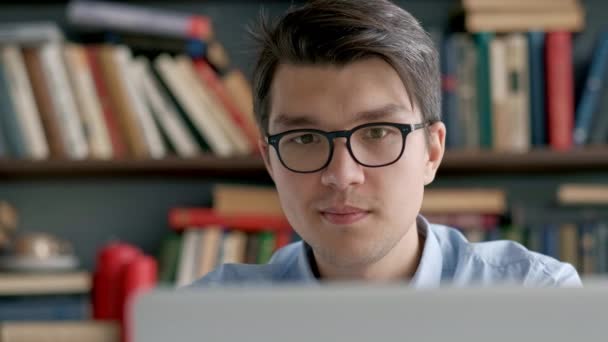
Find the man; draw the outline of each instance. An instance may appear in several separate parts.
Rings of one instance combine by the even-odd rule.
[[[435,287],[445,284],[460,286],[514,283],[526,286],[580,286],[580,280],[573,266],[530,251],[515,242],[469,243],[459,232],[451,228],[431,224],[419,215],[425,186],[432,182],[444,154],[446,129],[440,118],[440,79],[437,53],[428,35],[410,14],[387,0],[318,0],[289,11],[276,25],[262,24],[257,35],[261,48],[253,79],[255,93],[254,108],[264,139],[259,145],[266,167],[276,186],[285,216],[304,241],[289,245],[276,252],[267,265],[223,265],[192,285],[271,283],[316,283],[322,280],[351,280],[385,282],[403,282],[415,287]]]

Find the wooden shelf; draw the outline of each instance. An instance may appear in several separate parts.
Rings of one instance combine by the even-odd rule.
[[[65,160],[32,161],[26,160],[0,160],[0,179],[70,178],[95,177],[210,177],[259,180],[269,180],[260,157],[219,158],[212,156],[201,156],[193,159],[170,158],[159,160],[114,160],[110,161],[92,160],[77,161]],[[481,151],[450,151],[446,153],[440,171],[440,175],[483,173],[551,173],[589,171],[593,172],[604,171],[608,172],[608,148],[598,148],[558,152],[546,150],[535,150],[524,154]]]

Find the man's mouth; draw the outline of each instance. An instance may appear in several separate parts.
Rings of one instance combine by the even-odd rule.
[[[327,221],[333,224],[338,225],[343,225],[352,224],[361,220],[362,220],[370,214],[371,211],[360,208],[348,206],[333,206],[331,207],[325,208],[320,211],[322,217]]]

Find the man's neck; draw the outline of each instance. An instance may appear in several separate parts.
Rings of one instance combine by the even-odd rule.
[[[310,262],[316,262],[316,266],[319,276],[326,280],[357,280],[377,282],[388,282],[401,281],[409,279],[415,274],[422,255],[424,239],[418,231],[416,221],[414,224],[395,246],[383,257],[374,263],[357,267],[345,268],[323,262],[313,251],[312,255],[315,259]]]

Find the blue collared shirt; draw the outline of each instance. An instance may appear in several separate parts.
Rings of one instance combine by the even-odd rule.
[[[416,288],[432,288],[446,285],[463,287],[468,286],[487,286],[513,284],[531,287],[583,286],[574,266],[529,250],[520,244],[512,241],[497,241],[477,243],[470,243],[458,230],[441,225],[431,224],[420,215],[417,221],[418,231],[425,239],[421,260],[414,275],[409,281],[409,285]],[[307,251],[307,246],[302,242],[296,242],[277,250],[269,262],[264,265],[224,264],[192,284],[193,287],[215,285],[257,285],[282,283],[319,284],[319,280],[315,277]]]

